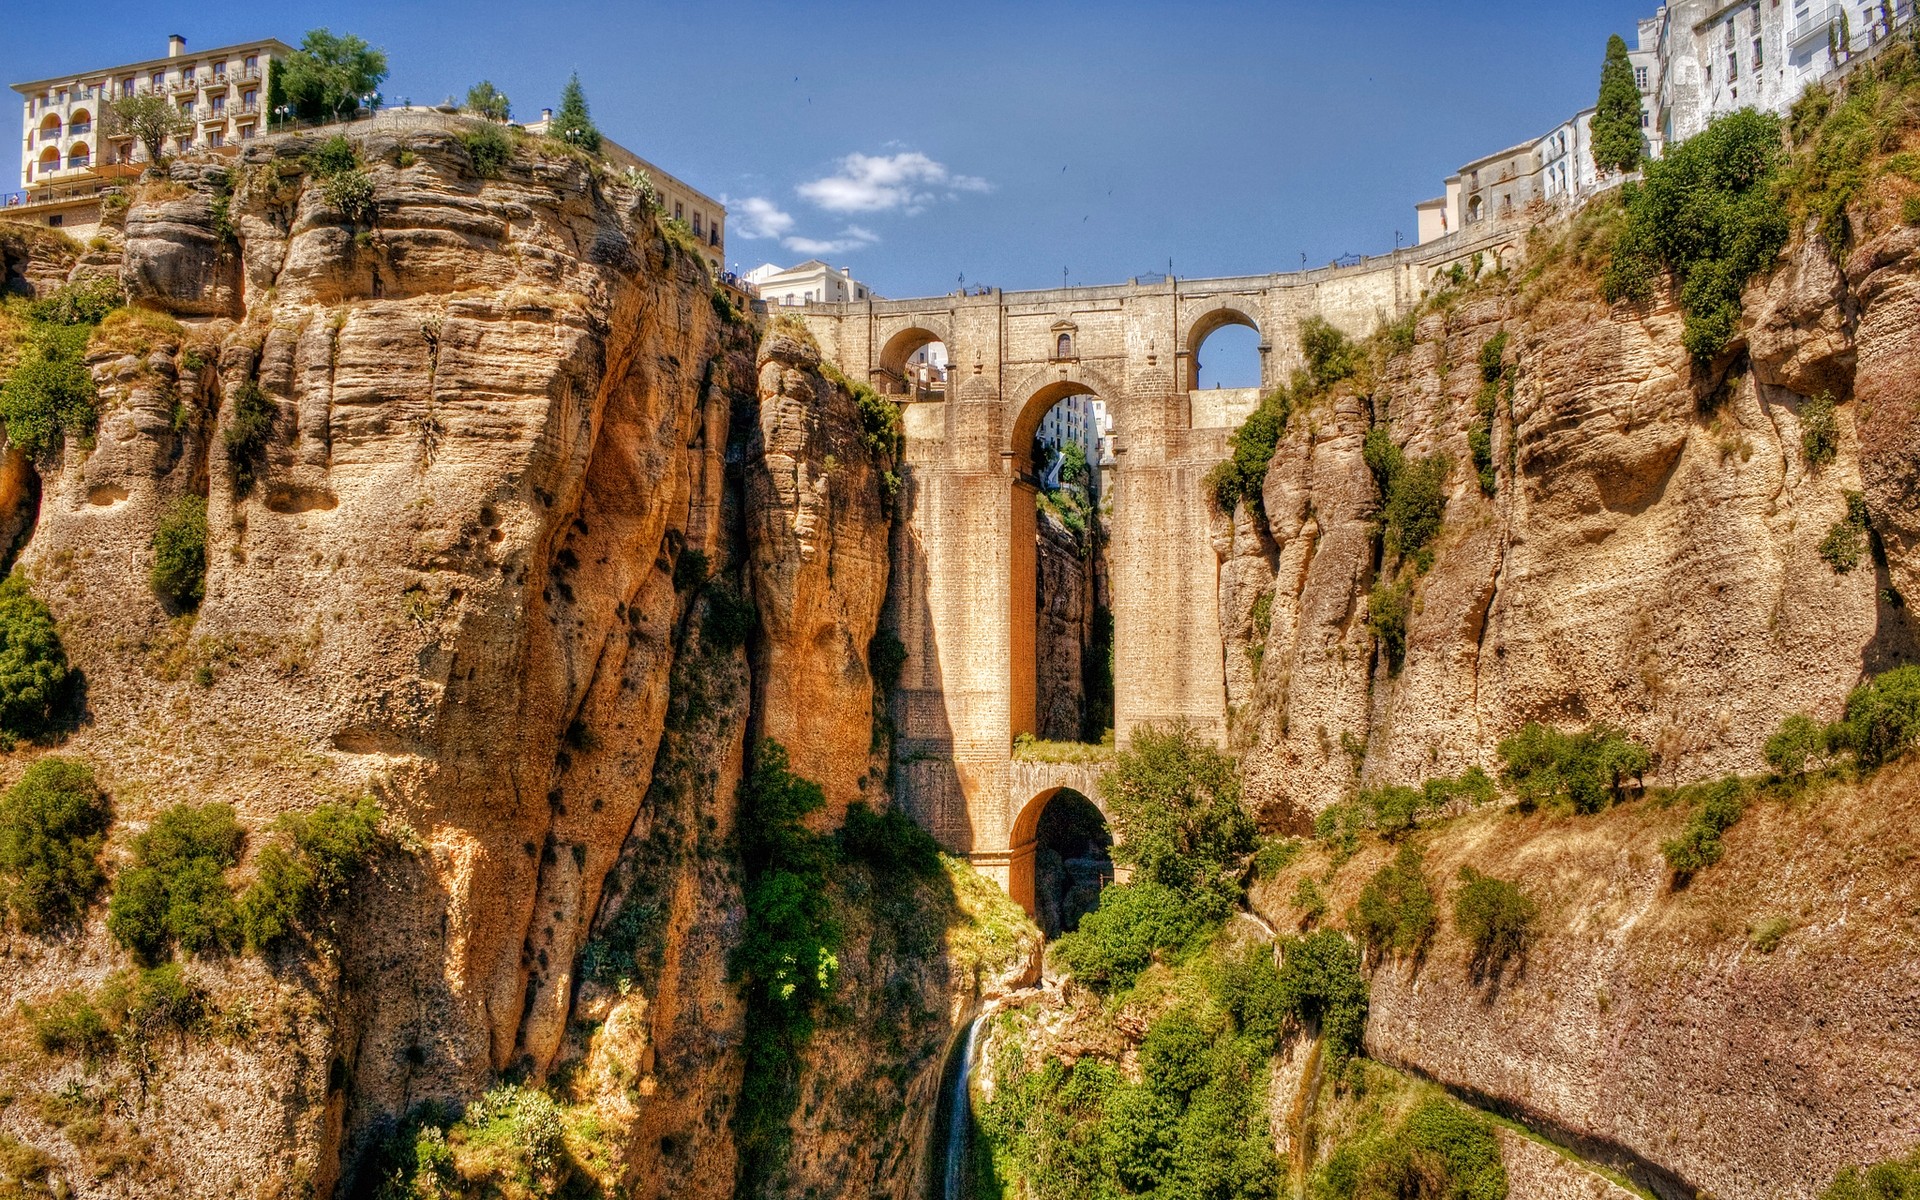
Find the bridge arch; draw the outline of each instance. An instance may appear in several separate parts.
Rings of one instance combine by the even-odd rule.
[[[1261,353],[1261,386],[1265,385],[1265,361],[1264,346],[1265,332],[1256,316],[1238,303],[1222,303],[1214,306],[1199,314],[1188,327],[1185,343],[1186,378],[1183,382],[1188,391],[1200,387],[1200,353],[1207,340],[1222,329],[1240,327],[1252,330],[1262,340]]]
[[[902,394],[908,390],[909,361],[920,351],[937,343],[951,350],[946,333],[934,322],[926,321],[909,324],[893,332],[883,344],[876,359],[870,382],[885,394]]]
[[[1038,890],[1037,860],[1042,846],[1042,822],[1056,803],[1083,805],[1098,817],[1107,847],[1112,845],[1112,819],[1105,806],[1096,795],[1066,784],[1044,787],[1033,794],[1020,806],[1011,830],[1008,889],[1011,896],[1029,915],[1037,918],[1042,915],[1043,902]],[[1104,882],[1113,878],[1110,858]],[[1061,931],[1049,930],[1050,935]]]

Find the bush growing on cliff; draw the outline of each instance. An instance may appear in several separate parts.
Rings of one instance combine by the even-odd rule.
[[[1832,741],[1838,747],[1851,751],[1862,766],[1871,767],[1890,762],[1907,752],[1920,737],[1920,665],[1908,665],[1889,671],[1856,687],[1847,698],[1843,719],[1833,728]]]
[[[187,978],[178,964],[169,963],[143,970],[115,972],[94,992],[79,988],[60,994],[44,1005],[22,1005],[22,1013],[40,1049],[49,1054],[77,1054],[91,1062],[115,1051],[142,1077],[152,1072],[153,1043],[163,1036],[182,1036],[200,1027],[208,1012],[208,1002],[204,990]]]
[[[71,672],[49,608],[31,594],[27,578],[17,571],[0,583],[0,749],[10,748],[15,740],[43,732],[48,726],[64,694]]]
[[[1920,1148],[1903,1158],[1887,1160],[1865,1168],[1846,1167],[1820,1195],[1820,1200],[1920,1200]]]
[[[91,331],[90,326],[38,324],[33,326],[9,375],[0,386],[0,420],[4,421],[8,441],[29,456],[40,456],[57,448],[65,436],[86,437],[92,433],[97,416],[95,388],[84,358]]]
[[[499,125],[490,122],[463,131],[457,135],[457,139],[468,154],[476,173],[483,178],[497,178],[512,158],[514,144],[509,134]]]
[[[1408,577],[1393,583],[1383,581],[1376,584],[1369,594],[1367,604],[1367,626],[1378,642],[1387,665],[1389,676],[1397,676],[1405,661],[1407,627],[1411,617],[1413,580]]]
[[[1849,491],[1846,495],[1848,509],[1846,517],[1832,526],[1817,548],[1817,552],[1836,574],[1847,574],[1857,567],[1870,548],[1871,519],[1861,493]]]
[[[235,388],[231,413],[223,438],[227,450],[236,500],[250,494],[265,463],[267,445],[271,435],[275,410],[273,402],[255,382],[247,381]]]
[[[1373,954],[1381,956],[1396,954],[1419,955],[1431,940],[1436,924],[1436,903],[1423,871],[1423,853],[1411,842],[1402,845],[1394,858],[1370,879],[1359,895],[1352,926]]]
[[[1304,383],[1306,390],[1315,395],[1325,392],[1338,383],[1354,377],[1363,361],[1362,351],[1346,335],[1323,318],[1315,316],[1306,318],[1299,323],[1298,332],[1302,352],[1306,362]]]
[[[1566,806],[1579,813],[1597,813],[1623,798],[1627,780],[1638,780],[1650,766],[1650,753],[1614,728],[1600,723],[1578,733],[1565,733],[1544,724],[1530,723],[1498,744],[1498,753],[1503,762],[1501,778],[1512,789],[1525,809],[1549,804]]]
[[[239,925],[232,894],[223,875],[237,861],[245,836],[228,804],[212,803],[198,806],[180,804],[162,812],[134,842],[135,864],[118,875],[109,907],[108,928],[113,937],[145,963],[162,961],[174,945],[190,954],[234,948],[239,944]]]
[[[1282,939],[1283,957],[1277,984],[1282,1008],[1302,1023],[1317,1025],[1329,1057],[1336,1066],[1360,1050],[1368,1009],[1368,990],[1359,953],[1345,936],[1332,930],[1323,930],[1297,938]]]
[[[198,607],[204,595],[206,570],[207,514],[206,500],[196,495],[179,497],[168,509],[156,527],[151,543],[155,558],[149,579],[153,588],[174,611],[190,611]]]
[[[1615,247],[1605,286],[1609,300],[1649,298],[1657,271],[1671,271],[1685,317],[1683,342],[1696,361],[1704,363],[1716,357],[1734,336],[1741,311],[1741,291],[1751,278],[1769,268],[1787,241],[1791,227],[1774,183],[1781,160],[1781,126],[1778,117],[1744,108],[1713,121],[1704,131],[1670,148],[1662,159],[1647,163],[1644,182],[1627,192],[1628,223]]]
[[[1818,467],[1831,463],[1837,455],[1839,447],[1839,430],[1835,404],[1830,394],[1823,392],[1803,402],[1800,409],[1803,454],[1810,466]]]
[[[1525,952],[1539,912],[1537,906],[1515,883],[1482,874],[1470,867],[1463,867],[1460,873],[1461,885],[1455,893],[1454,914],[1456,927],[1470,947],[1472,964],[1476,972],[1498,972],[1508,961]]]
[[[35,322],[61,326],[97,326],[111,313],[126,303],[125,292],[117,278],[102,276],[89,276],[62,285],[47,296],[36,300],[27,306],[27,317]]]
[[[702,625],[702,638],[707,646],[718,651],[729,652],[745,645],[757,625],[758,611],[751,599],[743,595],[729,584],[722,582],[709,588],[706,596],[707,606]]]
[[[1280,438],[1284,435],[1290,414],[1290,397],[1283,388],[1264,395],[1255,410],[1230,438],[1230,455],[1208,473],[1206,484],[1221,509],[1230,512],[1243,500],[1256,511],[1263,511],[1262,500],[1266,475]]]
[[[1119,992],[1128,989],[1159,956],[1180,957],[1216,919],[1174,890],[1152,882],[1137,881],[1103,888],[1098,908],[1082,917],[1076,931],[1061,936],[1050,946],[1049,956],[1067,969],[1076,979],[1099,991]]]
[[[1382,498],[1380,523],[1387,555],[1411,561],[1421,573],[1431,567],[1432,553],[1428,545],[1442,527],[1446,502],[1445,484],[1452,463],[1445,455],[1438,454],[1411,461],[1394,442],[1386,425],[1376,425],[1368,430],[1363,447],[1363,458],[1373,475]]]
[[[352,803],[326,803],[305,814],[288,814],[276,821],[276,832],[282,840],[263,849],[256,860],[256,877],[237,901],[239,929],[246,946],[256,950],[269,950],[298,929],[309,926],[329,907],[340,902],[356,877],[364,871],[378,846],[382,811],[369,799]]]
[[[105,879],[99,861],[112,809],[85,762],[50,756],[35,761],[17,782],[0,797],[0,897],[21,929],[32,935],[80,920]]]
[[[1825,755],[1828,739],[1826,728],[1804,713],[1796,713],[1784,718],[1775,733],[1764,744],[1763,755],[1773,772],[1782,778],[1797,779],[1805,776],[1811,764]]]
[[[1183,722],[1162,728],[1140,727],[1097,784],[1116,828],[1115,860],[1135,867],[1135,880],[1168,888],[1222,920],[1241,896],[1240,874],[1246,857],[1256,848],[1255,824],[1243,805],[1235,763]]]
[[[1313,1177],[1310,1195],[1316,1200],[1384,1200],[1406,1197],[1429,1200],[1507,1200],[1508,1182],[1494,1128],[1485,1117],[1444,1098],[1435,1097],[1423,1102],[1391,1133],[1354,1139],[1339,1146]]]

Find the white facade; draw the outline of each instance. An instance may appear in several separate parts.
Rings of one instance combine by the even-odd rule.
[[[795,306],[813,303],[856,302],[879,298],[863,283],[852,278],[849,268],[834,268],[822,260],[814,259],[786,269],[769,262],[745,273],[744,279],[755,286],[761,299],[770,306]]]
[[[190,54],[182,37],[170,37],[167,57],[12,85],[24,100],[20,185],[30,193],[99,186],[131,164],[145,162],[145,152],[130,135],[107,136],[102,123],[104,106],[112,99],[150,93],[168,96],[194,126],[175,140],[174,150],[228,149],[267,129],[266,80],[271,64],[293,52],[286,44],[269,38]]]
[[[1103,451],[1107,450],[1105,432],[1110,425],[1105,402],[1086,394],[1068,396],[1056,403],[1043,418],[1036,439],[1057,451],[1070,442],[1077,443],[1083,451],[1090,467],[1097,469],[1103,461]],[[1045,481],[1048,487],[1058,487],[1061,465],[1060,457],[1056,455],[1048,470]]]
[[[1534,151],[1538,166],[1538,197],[1548,203],[1557,206],[1578,201],[1593,192],[1600,181],[1592,153],[1591,123],[1596,110],[1588,109],[1549,133],[1537,143]]]

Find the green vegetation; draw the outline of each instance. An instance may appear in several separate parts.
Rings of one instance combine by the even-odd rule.
[[[272,430],[276,410],[272,401],[256,383],[246,380],[235,389],[231,414],[223,438],[228,454],[236,498],[243,498],[251,492],[265,463],[267,446]]]
[[[228,804],[213,803],[197,806],[181,804],[166,810],[134,841],[135,865],[118,874],[109,907],[108,927],[111,935],[145,964],[163,961],[175,946],[190,954],[228,950],[240,945],[240,929],[234,900],[223,873],[237,861],[245,836]]]
[[[1640,166],[1643,152],[1641,126],[1642,99],[1636,83],[1626,44],[1617,34],[1608,39],[1595,114],[1591,121],[1592,154],[1596,167],[1603,172],[1631,172]]]
[[[1229,512],[1242,500],[1260,512],[1266,473],[1292,412],[1304,409],[1336,385],[1355,376],[1363,363],[1363,351],[1323,318],[1311,317],[1300,322],[1298,333],[1306,365],[1295,373],[1289,385],[1268,393],[1230,441],[1230,457],[1210,470],[1205,483],[1219,507]]]
[[[1454,915],[1456,927],[1472,949],[1472,962],[1477,973],[1498,972],[1514,957],[1523,954],[1532,935],[1538,912],[1537,904],[1514,883],[1482,874],[1470,867],[1463,867],[1460,873],[1461,885],[1455,892]]]
[[[1720,835],[1736,826],[1747,809],[1745,787],[1737,777],[1730,776],[1701,789],[1682,789],[1682,794],[1703,791],[1703,801],[1679,836],[1661,843],[1661,851],[1675,876],[1685,879],[1712,866],[1726,852],[1720,843]]]
[[[354,142],[343,134],[335,134],[322,142],[303,156],[302,160],[307,170],[316,178],[327,179],[359,169],[361,165],[359,154]]]
[[[745,645],[758,623],[758,611],[752,600],[724,581],[716,581],[708,587],[706,595],[707,606],[702,625],[702,639],[707,646],[720,651],[731,651]]]
[[[1170,888],[1145,881],[1105,887],[1098,909],[1081,917],[1078,929],[1061,937],[1049,948],[1049,955],[1081,982],[1100,992],[1122,992],[1132,987],[1142,973],[1158,959],[1182,960],[1213,927],[1188,899]]]
[[[1829,742],[1835,748],[1851,751],[1862,767],[1874,767],[1894,760],[1910,750],[1920,735],[1920,665],[1904,665],[1857,686],[1847,697],[1843,719],[1830,731]]]
[[[374,199],[374,190],[371,178],[364,170],[357,168],[327,177],[322,184],[322,193],[328,204],[339,210],[348,221],[355,224],[371,223],[377,211]]]
[[[1445,483],[1452,464],[1445,455],[1438,454],[1411,461],[1392,440],[1387,426],[1377,425],[1368,430],[1362,453],[1383,497],[1381,523],[1386,552],[1390,557],[1410,559],[1422,574],[1432,563],[1429,544],[1441,528],[1446,502]]]
[[[598,154],[603,136],[590,119],[587,103],[577,73],[571,76],[563,91],[560,106],[547,131],[548,136],[591,154]]]
[[[1866,1168],[1850,1167],[1844,1169],[1820,1195],[1820,1200],[1920,1200],[1920,1148],[1902,1158],[1887,1160]]]
[[[1114,758],[1112,731],[1108,730],[1104,739],[1101,743],[1069,742],[1041,739],[1025,732],[1015,737],[1012,757],[1020,761],[1059,763],[1100,762]]]
[[[1871,519],[1862,494],[1849,490],[1846,494],[1847,516],[1832,526],[1817,548],[1817,552],[1836,574],[1848,574],[1856,567],[1871,547]]]
[[[1719,355],[1733,337],[1741,311],[1741,291],[1750,278],[1768,269],[1789,238],[1790,224],[1774,183],[1782,160],[1779,118],[1744,108],[1716,120],[1696,136],[1669,148],[1664,158],[1647,164],[1644,182],[1624,192],[1628,220],[1615,248],[1604,282],[1609,300],[1650,298],[1656,274],[1663,269],[1672,273],[1685,317],[1684,344],[1696,361],[1705,364]]]
[[[1328,1056],[1336,1066],[1359,1051],[1370,1001],[1359,952],[1344,935],[1331,930],[1322,930],[1297,938],[1282,939],[1283,964],[1278,977],[1279,1007],[1303,1022],[1316,1025],[1325,1042]]]
[[[1262,498],[1266,474],[1279,440],[1285,432],[1290,412],[1290,396],[1284,388],[1264,395],[1255,410],[1230,438],[1230,455],[1209,472],[1208,484],[1220,509],[1230,512],[1243,499],[1257,511],[1263,512]]]
[[[1424,875],[1422,851],[1410,841],[1401,845],[1394,859],[1379,870],[1362,889],[1352,920],[1353,928],[1374,955],[1404,954],[1418,956],[1431,940],[1436,924],[1436,902]]]
[[[1788,918],[1776,916],[1755,921],[1749,928],[1749,943],[1756,950],[1765,954],[1773,953],[1785,936],[1794,927],[1792,921]]]
[[[157,525],[151,543],[155,559],[149,578],[153,589],[176,612],[196,610],[204,596],[206,571],[207,507],[206,499],[194,494],[179,498],[170,506]]]
[[[1196,906],[1209,919],[1223,919],[1242,896],[1240,877],[1246,857],[1256,848],[1255,824],[1243,805],[1236,764],[1183,722],[1163,728],[1141,726],[1098,784],[1115,829],[1115,861],[1134,866],[1134,881],[1166,887]]]
[[[469,88],[464,107],[467,112],[483,117],[492,122],[507,122],[511,116],[509,97],[488,80],[483,80]]]
[[[610,1130],[588,1105],[564,1106],[546,1092],[520,1084],[499,1083],[459,1113],[438,1101],[419,1104],[375,1147],[368,1165],[373,1200],[531,1200],[535,1197],[586,1200],[609,1196],[608,1185],[615,1173]]]
[[[1765,743],[1763,753],[1770,768],[1781,778],[1798,779],[1804,777],[1813,763],[1824,757],[1827,751],[1828,741],[1826,728],[1804,713],[1795,713],[1786,717],[1773,735]]]
[[[1852,214],[1870,199],[1874,181],[1890,173],[1911,175],[1900,159],[1908,140],[1903,136],[1915,124],[1915,102],[1920,99],[1920,64],[1905,46],[1881,55],[1864,69],[1849,72],[1843,97],[1821,88],[1810,88],[1792,108],[1787,125],[1796,156],[1788,180],[1791,217],[1797,222],[1814,218],[1823,239],[1836,255],[1850,248],[1854,237]]]
[[[1407,629],[1412,613],[1413,578],[1403,578],[1396,582],[1378,581],[1369,594],[1367,604],[1367,625],[1379,644],[1387,663],[1389,676],[1397,676],[1405,660]]]
[[[269,950],[299,930],[311,928],[325,911],[343,900],[351,884],[367,867],[378,847],[382,811],[370,799],[350,803],[324,803],[309,813],[284,815],[274,825],[278,840],[262,849],[256,860],[256,878],[238,898],[237,907],[240,934],[248,949]]]
[[[461,131],[456,139],[467,152],[476,173],[483,178],[497,178],[513,157],[513,140],[499,124],[489,123]]]
[[[167,140],[193,131],[193,119],[182,112],[170,98],[156,91],[109,99],[103,104],[101,113],[103,130],[111,135],[124,133],[133,136],[145,151],[149,171],[156,170],[166,161],[165,153]]]
[[[355,35],[333,35],[324,27],[307,32],[299,49],[274,66],[271,90],[291,108],[294,115],[303,120],[339,120],[355,115],[364,107],[377,108],[382,100],[377,91],[387,75],[387,56]]]
[[[1530,723],[1497,745],[1503,764],[1501,779],[1515,792],[1523,808],[1551,805],[1567,807],[1578,813],[1597,813],[1623,798],[1627,779],[1638,780],[1650,766],[1650,753],[1614,728],[1600,723],[1578,733],[1565,733],[1544,724]]]
[[[50,725],[56,709],[65,695],[71,672],[51,613],[45,604],[32,595],[27,578],[17,571],[0,583],[0,747],[10,747],[15,740],[44,732]]]
[[[66,435],[89,439],[97,418],[95,387],[85,361],[96,327],[125,299],[116,280],[92,277],[66,284],[47,296],[23,306],[0,309],[0,331],[14,326],[0,341],[0,369],[12,363],[0,385],[0,421],[4,421],[8,441],[32,457],[56,451]]]
[[[1839,449],[1839,432],[1835,403],[1830,394],[1823,392],[1803,402],[1800,408],[1801,437],[1803,453],[1809,465],[1815,467],[1823,466],[1833,461]]]
[[[99,860],[112,814],[110,803],[95,782],[91,769],[81,761],[50,756],[34,761],[19,780],[0,797],[0,899],[20,929],[32,935],[80,921],[105,879]]]
[[[1316,816],[1315,836],[1335,850],[1335,857],[1343,861],[1357,850],[1359,833],[1370,828],[1389,841],[1397,841],[1418,828],[1423,817],[1442,811],[1460,801],[1476,807],[1497,798],[1495,782],[1476,766],[1459,776],[1428,779],[1420,789],[1396,785],[1362,790],[1354,801],[1331,805]]]
[[[142,1079],[153,1073],[155,1043],[164,1037],[190,1034],[202,1026],[210,1008],[203,990],[186,977],[179,964],[169,963],[144,970],[122,970],[109,977],[95,993],[78,988],[58,995],[44,1005],[21,1005],[21,1012],[38,1047],[47,1054],[75,1054],[91,1063],[113,1052]]]
[[[1475,417],[1468,430],[1469,449],[1483,494],[1493,496],[1497,489],[1497,472],[1492,455],[1492,426],[1503,389],[1510,398],[1512,386],[1512,369],[1503,361],[1510,334],[1503,330],[1488,338],[1482,346],[1479,356],[1482,384],[1476,396]]]
[[[1312,1177],[1309,1194],[1315,1200],[1384,1200],[1401,1197],[1441,1200],[1506,1200],[1509,1186],[1493,1125],[1485,1117],[1443,1097],[1435,1096],[1420,1103],[1395,1130],[1345,1141]]]

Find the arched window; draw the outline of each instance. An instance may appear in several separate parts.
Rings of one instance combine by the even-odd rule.
[[[54,113],[49,113],[39,127],[39,139],[43,143],[57,140],[61,136],[62,124],[59,115]]]
[[[70,169],[84,168],[90,165],[90,150],[87,144],[83,142],[75,142],[68,152],[67,165]]]
[[[1062,359],[1071,358],[1073,354],[1073,338],[1071,332],[1062,332],[1057,336],[1056,347],[1056,357]]]

